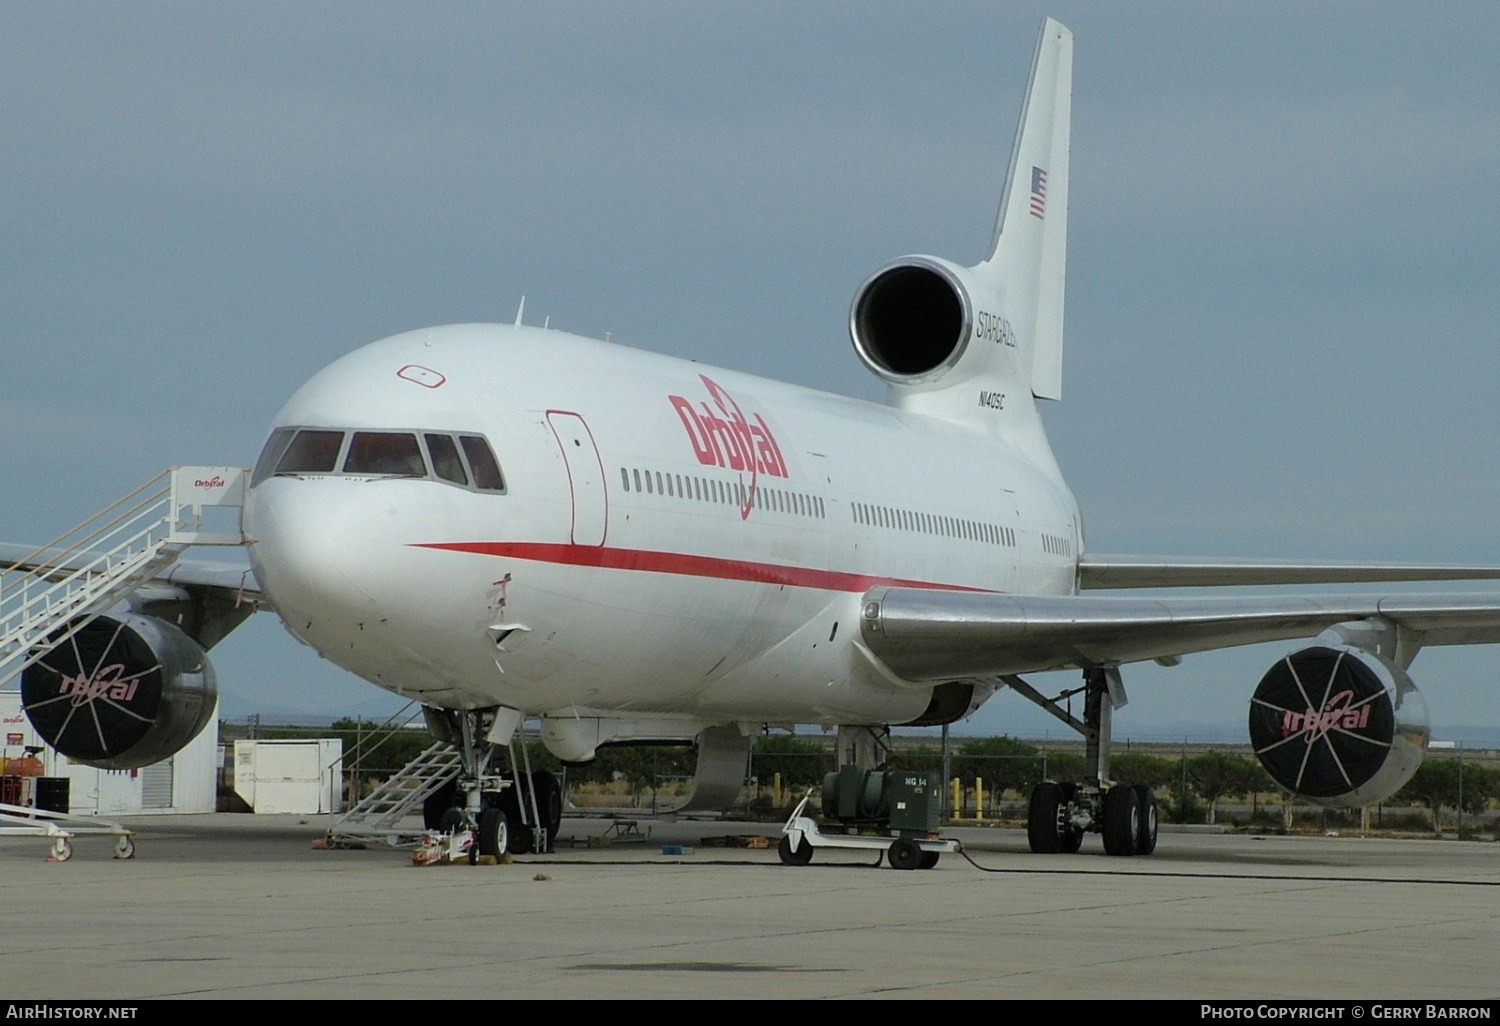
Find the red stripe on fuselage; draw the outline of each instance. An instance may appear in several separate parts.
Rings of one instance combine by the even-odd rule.
[[[987,593],[990,589],[891,578],[680,553],[551,543],[517,542],[455,542],[451,543],[418,543],[415,547],[506,557],[577,566],[662,573],[849,592],[862,592],[879,585]]]

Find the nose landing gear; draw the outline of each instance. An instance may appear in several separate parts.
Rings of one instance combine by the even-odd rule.
[[[531,772],[529,755],[523,745],[518,756],[513,738],[522,718],[518,711],[505,709],[443,710],[428,707],[425,711],[431,733],[458,749],[461,767],[459,777],[426,813],[437,818],[436,828],[429,831],[412,859],[420,865],[467,859],[471,864],[503,862],[508,854],[548,853],[561,823],[562,791],[552,772]],[[503,760],[510,769],[500,768]]]

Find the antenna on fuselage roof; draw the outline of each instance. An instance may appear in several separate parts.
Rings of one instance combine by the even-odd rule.
[[[522,326],[526,298],[524,294],[520,300],[514,323],[515,326]]]

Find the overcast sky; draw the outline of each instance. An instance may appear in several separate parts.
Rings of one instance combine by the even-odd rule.
[[[1500,388],[1495,341],[1500,333],[1500,4],[1476,3],[803,3],[0,3],[0,270],[0,398],[0,540],[40,543],[171,464],[250,464],[279,405],[314,371],[356,346],[409,328],[454,321],[511,320],[524,293],[528,321],[875,400],[883,391],[853,355],[845,328],[852,291],[880,263],[917,251],[974,263],[988,244],[1040,17],[1056,15],[1076,33],[1065,399],[1045,409],[1052,442],[1083,508],[1093,551],[1486,562],[1500,561]],[[401,704],[319,660],[264,616],[215,649],[228,714],[389,710]],[[1127,671],[1132,703],[1116,722],[1120,735],[1169,736],[1195,725],[1241,726],[1253,684],[1286,645]],[[1500,725],[1500,674],[1494,648],[1425,651],[1414,666],[1441,738],[1468,724]],[[1049,722],[1005,695],[963,729],[1023,730]]]

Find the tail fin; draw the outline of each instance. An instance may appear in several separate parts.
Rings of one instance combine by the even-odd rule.
[[[1068,197],[1073,37],[1067,28],[1049,17],[1042,26],[989,256],[973,270],[997,281],[1005,295],[1009,314],[1019,334],[1032,340],[1032,392],[1039,398],[1060,399],[1061,384]]]
[[[907,409],[993,431],[1013,430],[1036,419],[1034,398],[1060,399],[1067,216],[1072,50],[1072,34],[1049,18],[1043,23],[990,252],[986,259],[971,268],[926,255],[906,256],[879,268],[857,291],[850,317],[850,336],[863,362],[890,385],[890,402]]]

